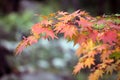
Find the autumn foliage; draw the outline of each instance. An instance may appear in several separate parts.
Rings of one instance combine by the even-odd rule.
[[[91,72],[88,78],[90,80],[98,80],[105,74],[111,74],[115,71],[118,73],[117,78],[117,80],[120,80],[120,15],[117,15],[119,14],[108,16],[110,15],[104,15],[100,17],[93,17],[84,11],[82,11],[78,10],[70,14],[66,12],[59,11],[56,13],[49,14],[48,16],[41,16],[42,18],[42,20],[31,27],[31,35],[20,42],[17,48],[16,49],[16,54],[17,54],[21,53],[24,48],[38,42],[38,40],[42,38],[47,39],[56,39],[60,38],[58,36],[59,34],[63,34],[64,38],[68,40],[69,41],[73,41],[75,46],[77,44],[79,44],[80,45],[78,49],[76,51],[76,55],[77,55],[79,59],[77,64],[74,68],[73,73],[76,74],[82,70],[80,69],[89,68],[91,69]],[[99,59],[99,63],[96,63],[96,55]]]

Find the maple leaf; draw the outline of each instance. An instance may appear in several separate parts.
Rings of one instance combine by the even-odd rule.
[[[16,55],[22,52],[24,48],[25,48],[29,45],[30,45],[34,44],[38,42],[38,39],[34,36],[29,36],[29,37],[24,39],[24,40],[20,42],[16,49],[15,54],[16,52]]]
[[[94,57],[97,53],[98,55],[98,52],[94,50],[93,50],[89,52],[88,53],[88,57]]]
[[[117,40],[117,35],[116,31],[112,31],[110,30],[105,32],[104,32],[102,36],[100,38],[103,42],[104,43],[108,43],[112,45],[114,41],[115,43]]]
[[[75,17],[81,15],[79,14],[78,14],[80,10],[78,10],[72,13],[73,14],[65,15],[63,16],[58,18],[58,20],[63,22],[66,23],[74,19]],[[64,13],[60,13],[63,14],[64,14]],[[65,14],[66,14],[67,13],[65,13]]]
[[[104,71],[102,70],[97,69],[96,71],[95,69],[95,72],[90,74],[89,78],[87,79],[92,80],[99,80],[99,78],[103,76]]]
[[[85,43],[88,37],[87,35],[83,34],[78,34],[74,39],[75,45],[77,43],[82,44],[84,41]]]
[[[98,64],[97,66],[101,71],[101,69],[105,69],[107,65],[106,63],[100,63],[102,64]]]
[[[104,72],[102,71],[104,70],[99,70],[101,69],[97,70],[96,70],[94,74],[95,76],[102,77]]]
[[[82,43],[78,49],[76,51],[77,56],[80,56],[82,54],[88,53],[88,56],[92,56],[93,55],[89,52],[92,51],[95,49],[95,45],[91,39],[89,40],[87,41],[89,42],[86,42]],[[94,52],[93,51],[93,53],[94,53]]]
[[[86,50],[87,45],[84,41],[78,48],[76,51],[76,54],[78,57],[82,54],[84,54],[88,52],[88,50]]]
[[[62,22],[58,22],[58,23],[54,25],[56,26],[54,30],[57,34],[58,33],[64,28],[65,28],[65,26],[66,24]]]
[[[55,36],[54,32],[50,29],[46,28],[45,27],[42,33],[45,33],[47,38],[48,37],[50,36],[52,39],[57,38],[59,37]]]
[[[84,69],[84,63],[80,62],[74,67],[73,74],[77,74],[83,67]]]
[[[107,44],[102,44],[97,47],[97,51],[101,53],[103,50],[107,49],[109,45]]]
[[[26,40],[24,40],[20,42],[17,47],[15,51],[16,56],[17,55],[19,54],[23,51],[24,47],[25,49],[28,44],[28,41]]]
[[[44,27],[40,24],[42,23],[38,23],[34,25],[33,25],[32,29],[32,33],[36,35],[38,35],[44,33],[45,33],[46,37],[45,35],[46,39],[47,37],[51,37],[53,39],[58,37],[56,36],[55,36],[54,32],[52,32],[54,31],[49,28]]]
[[[116,70],[117,65],[113,64],[112,63],[109,67],[109,64],[106,68],[106,73],[109,74],[110,73],[111,75],[113,71]]]
[[[100,30],[106,27],[104,26],[106,25],[102,24],[97,25],[99,24],[94,24],[94,26],[92,26],[96,29]]]
[[[63,22],[66,23],[74,18],[74,16],[69,15],[65,15],[63,16],[58,18],[58,20]]]
[[[115,64],[118,65],[120,64],[120,60],[117,60]]]
[[[34,36],[30,36],[27,38],[29,45],[31,45],[38,42],[38,39]]]
[[[95,42],[94,44],[93,40],[89,39],[91,40],[88,40],[86,48],[87,51],[91,51],[94,50],[95,46]]]
[[[103,63],[110,64],[115,60],[111,59],[107,59],[103,61],[105,62]]]
[[[89,21],[81,17],[80,16],[80,21],[77,20],[76,22],[80,25],[78,26],[85,27],[83,28],[89,27],[89,28],[94,24]]]
[[[70,37],[71,39],[73,35],[76,35],[77,29],[77,28],[72,25],[67,25],[66,23],[66,27],[63,28],[60,32],[60,33],[64,33],[64,38]]]
[[[82,13],[79,13],[82,11],[78,10],[69,15],[72,17],[80,16]]]
[[[38,34],[42,33],[43,29],[42,30],[42,25],[39,23],[37,23],[33,25],[31,30],[33,34]]]
[[[120,51],[116,51],[116,49],[110,56],[110,58],[115,58],[113,59],[119,60],[120,58]]]
[[[78,13],[82,16],[85,16],[89,14],[85,11],[78,11],[81,13]]]
[[[96,76],[92,73],[91,73],[88,78],[90,80],[98,80],[98,77]]]
[[[74,25],[69,25],[62,22],[60,23],[61,22],[57,23],[55,26],[57,27],[54,29],[56,32],[57,33],[64,33],[64,38],[70,37],[71,39],[73,35],[76,35],[77,29]]]
[[[84,47],[78,46],[80,47],[76,50],[76,54],[79,58],[80,55],[84,53],[84,49],[81,49]]]
[[[115,30],[120,30],[120,24],[116,25],[112,22],[108,22],[110,23],[108,25],[112,28],[117,29]]]
[[[109,50],[106,49],[104,50],[103,51],[101,54],[101,56],[100,56],[102,61],[103,61],[110,58],[110,54],[113,53]]]
[[[108,22],[104,19],[101,19],[96,22],[95,23],[93,27],[94,28],[99,30],[105,28],[105,27],[107,23],[105,22]]]
[[[89,36],[88,34],[89,38],[91,38],[94,42],[96,40],[98,35],[98,31],[96,30],[89,30]]]
[[[93,66],[95,64],[94,61],[95,59],[91,57],[88,58],[87,57],[84,63],[86,68],[87,67],[90,68],[92,64]]]
[[[67,12],[59,11],[58,10],[58,15],[64,15],[62,16],[69,14]]]

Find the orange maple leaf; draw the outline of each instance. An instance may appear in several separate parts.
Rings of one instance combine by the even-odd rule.
[[[15,51],[16,56],[17,55],[19,54],[23,51],[24,47],[25,49],[28,44],[28,41],[26,40],[24,40],[20,42],[17,47]]]
[[[53,31],[53,29],[52,31],[49,27],[47,28],[41,25],[41,23],[36,23],[38,24],[33,25],[32,29],[32,33],[35,34],[39,35],[40,34],[45,33],[45,36],[46,38],[51,37],[52,39],[57,38],[57,35],[56,37]]]
[[[33,34],[38,34],[42,33],[43,29],[42,30],[42,25],[39,23],[37,23],[33,25],[31,30]]]
[[[90,74],[89,79],[90,80],[99,80],[99,78],[103,76],[104,71],[102,70],[97,70],[99,69],[95,70],[95,72]]]
[[[84,63],[80,62],[74,67],[73,74],[77,74],[83,67],[84,69]]]
[[[104,49],[106,50],[102,50],[104,51],[100,54],[102,55],[100,56],[102,61],[103,61],[107,59],[109,59],[109,57],[112,52],[110,50]]]
[[[95,59],[91,57],[88,58],[87,57],[84,63],[86,68],[87,67],[90,68],[92,64],[93,66],[95,64],[94,61]]]
[[[77,29],[74,25],[69,25],[62,22],[57,23],[55,26],[57,27],[54,29],[56,32],[57,33],[64,33],[64,38],[70,37],[71,39],[73,35],[76,35]]]
[[[71,39],[73,35],[76,35],[77,29],[77,28],[72,25],[67,25],[66,23],[66,27],[63,28],[60,32],[60,33],[64,33],[64,38],[70,37]]]
[[[16,52],[16,55],[22,52],[24,48],[25,48],[29,45],[30,45],[34,44],[38,42],[38,39],[34,36],[28,36],[30,37],[26,38],[22,41],[21,41],[16,49],[15,54]]]
[[[90,57],[94,57],[97,53],[98,55],[98,52],[94,50],[93,50],[89,52],[88,53],[89,58]]]
[[[66,24],[62,22],[58,22],[58,23],[54,25],[56,26],[54,30],[56,33],[59,33],[62,29],[66,27]]]

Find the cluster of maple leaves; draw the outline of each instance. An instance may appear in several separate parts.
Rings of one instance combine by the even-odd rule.
[[[23,39],[20,43],[16,49],[16,54],[17,54],[21,53],[24,48],[38,42],[38,41],[40,38],[49,39],[56,39],[60,38],[58,36],[59,34],[63,34],[64,38],[68,40],[69,41],[74,41],[75,46],[77,44],[79,44],[80,45],[76,52],[76,56],[77,55],[79,59],[77,64],[74,68],[73,73],[76,74],[82,69],[86,68],[90,68],[91,70],[91,72],[88,79],[91,80],[97,80],[105,74],[112,74],[114,70],[115,71],[118,73],[118,80],[120,79],[120,36],[120,16],[109,16],[105,15],[101,17],[93,17],[84,11],[82,11],[78,10],[70,14],[66,12],[59,11],[56,13],[49,14],[48,16],[41,16],[43,19],[39,22],[32,26],[31,31],[31,35],[28,37]],[[96,63],[96,55],[99,59],[99,63]]]

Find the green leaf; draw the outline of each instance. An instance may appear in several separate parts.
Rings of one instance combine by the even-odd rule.
[[[115,52],[111,54],[110,57],[111,58],[113,58],[117,60],[120,59],[120,52]]]
[[[101,24],[97,25],[99,24],[95,24],[94,23],[93,28],[98,29],[103,29],[104,28],[104,24]]]

